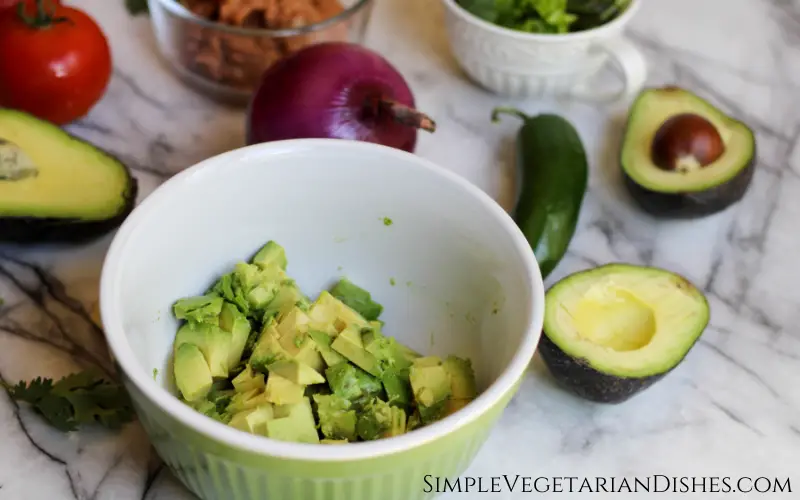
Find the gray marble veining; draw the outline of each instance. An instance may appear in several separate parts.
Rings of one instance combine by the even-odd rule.
[[[709,219],[659,223],[636,210],[621,187],[616,161],[625,107],[537,100],[513,103],[529,111],[552,110],[565,114],[578,127],[592,159],[590,188],[579,228],[568,256],[548,282],[585,267],[618,260],[660,266],[682,273],[706,291],[712,308],[712,323],[685,361],[663,381],[622,406],[600,406],[578,400],[557,388],[537,357],[527,378],[467,475],[590,476],[747,476],[792,477],[794,496],[800,489],[800,327],[800,263],[795,256],[800,243],[800,4],[797,0],[647,0],[629,33],[648,57],[651,84],[673,83],[688,87],[749,124],[758,134],[758,170],[743,202]],[[104,27],[111,41],[115,62],[114,76],[104,101],[70,130],[117,154],[134,168],[144,196],[167,177],[204,158],[243,145],[243,112],[214,104],[186,89],[158,58],[148,18],[130,19],[121,0],[78,0]],[[385,54],[407,77],[416,94],[419,107],[438,120],[438,132],[421,136],[418,153],[468,178],[509,208],[514,202],[513,123],[491,124],[490,109],[505,102],[470,83],[456,66],[446,44],[439,5],[431,0],[378,0],[368,32],[367,45]],[[0,377],[8,382],[40,376],[59,376],[80,366],[93,365],[110,370],[97,314],[97,280],[109,237],[78,249],[0,247],[0,367]],[[150,500],[192,498],[155,457],[140,426],[134,422],[118,434],[92,429],[66,435],[47,427],[34,413],[0,397],[0,425],[4,443],[0,452],[0,499]],[[494,498],[521,498],[527,495],[505,493]]]

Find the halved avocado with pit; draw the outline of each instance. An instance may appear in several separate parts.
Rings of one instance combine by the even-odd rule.
[[[748,189],[754,172],[756,149],[754,134],[747,125],[728,116],[710,103],[687,90],[675,87],[645,89],[632,105],[621,152],[621,164],[627,188],[636,202],[647,212],[656,216],[674,218],[701,217],[721,211],[740,200]]]
[[[709,305],[702,292],[683,277],[662,269],[624,264],[610,264],[569,275],[549,289],[546,295],[544,329],[539,351],[546,365],[560,384],[581,397],[595,402],[614,403],[623,402],[658,381],[679,364],[689,352],[708,324],[710,315]]]
[[[0,108],[0,241],[20,243],[54,242],[75,243],[94,239],[118,227],[134,207],[138,186],[128,169],[116,158],[54,125],[23,112]]]

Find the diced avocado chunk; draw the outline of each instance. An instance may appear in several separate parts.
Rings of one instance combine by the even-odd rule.
[[[362,330],[362,342],[366,351],[373,355],[379,364],[381,371],[388,370],[392,370],[399,372],[407,370],[412,363],[404,354],[398,342],[393,338],[384,336],[380,333],[380,329],[372,327]]]
[[[263,391],[259,389],[253,389],[249,391],[241,393],[234,393],[229,402],[225,410],[225,411],[231,415],[269,403]]]
[[[311,306],[308,312],[309,320],[309,328],[312,330],[321,331],[332,336],[338,335],[338,331],[335,327],[335,323],[338,316],[339,302],[327,292],[323,291]]]
[[[379,380],[360,369],[348,363],[342,363],[329,367],[325,372],[328,383],[333,393],[343,398],[353,401],[365,396],[378,396],[382,391],[382,386]]]
[[[315,444],[319,443],[319,437],[317,431],[312,409],[308,398],[303,398],[300,402],[275,408],[275,416],[276,418],[267,422],[267,433],[268,437],[278,440]]]
[[[451,383],[449,374],[441,363],[440,359],[436,357],[417,358],[409,370],[411,387],[416,401],[422,422],[427,424],[441,418],[445,404],[451,395]]]
[[[227,411],[235,391],[227,390],[220,390],[213,387],[205,399],[191,403],[196,410],[213,419],[226,423],[230,420],[231,414]]]
[[[380,364],[374,355],[365,350],[361,336],[361,329],[357,327],[348,327],[332,342],[331,347],[337,352],[353,363],[372,375],[377,377],[381,376],[382,372]]]
[[[191,403],[190,404],[191,407],[200,413],[213,418],[217,414],[217,410],[216,405],[212,402],[205,399],[201,399]]]
[[[314,395],[314,401],[317,406],[317,413],[319,417],[320,429],[326,438],[339,440],[342,439],[351,441],[356,439],[356,430],[357,416],[355,410],[351,409],[351,401],[334,394],[332,395]]]
[[[274,297],[281,284],[288,278],[285,272],[281,268],[273,267],[262,268],[256,265],[239,262],[234,267],[234,272],[239,283],[244,289],[248,293],[257,288],[261,288],[267,291]],[[253,306],[257,305],[250,303]]]
[[[377,320],[383,310],[383,306],[377,302],[373,301],[370,293],[354,284],[350,281],[346,279],[342,279],[331,289],[330,294],[358,313],[368,321]]]
[[[286,272],[287,262],[285,250],[272,240],[257,252],[250,263],[239,262],[230,273],[221,277],[204,296],[183,298],[172,305],[176,317],[186,321],[177,331],[174,343],[174,375],[183,401],[202,414],[243,431],[280,440],[308,443],[339,444],[398,436],[460,410],[478,395],[472,362],[452,355],[444,360],[435,356],[425,357],[382,333],[381,307],[369,293],[344,278],[328,291],[322,291],[312,304]]]
[[[304,333],[308,331],[310,319],[307,314],[294,305],[291,309],[281,321],[277,325],[276,329],[278,334],[281,338],[293,338],[299,333]]]
[[[176,349],[174,357],[174,371],[176,384],[183,397],[187,401],[196,401],[206,397],[211,389],[213,382],[212,376],[207,363],[201,351],[197,346],[190,344],[182,344]]]
[[[177,319],[201,323],[206,322],[216,324],[219,315],[222,309],[224,301],[221,297],[208,295],[192,297],[177,300],[173,307],[174,314]]]
[[[251,355],[250,362],[254,369],[263,373],[267,373],[267,366],[279,360],[290,359],[289,355],[282,347],[277,337],[268,330],[262,334]]]
[[[295,306],[276,326],[275,331],[277,334],[282,348],[290,358],[293,358],[309,366],[315,370],[320,371],[324,368],[324,362],[314,342],[310,340],[307,334],[308,330],[309,319],[308,315]]]
[[[334,336],[348,327],[366,328],[370,324],[359,313],[349,307],[326,291],[322,291],[309,311],[310,329],[319,330]]]
[[[277,361],[267,366],[271,377],[277,375],[300,385],[309,385],[325,383],[325,379],[322,375],[312,368],[296,360],[284,360]]]
[[[284,248],[274,241],[269,241],[256,253],[251,262],[263,269],[273,266],[277,266],[281,269],[285,270],[288,264]]]
[[[392,420],[393,416],[392,409],[387,403],[377,398],[371,398],[363,407],[359,414],[356,427],[358,436],[364,440],[374,440],[383,437],[392,427]]]
[[[407,420],[405,411],[401,408],[391,406],[391,424],[389,430],[385,433],[383,437],[389,437],[403,435],[406,431]]]
[[[263,269],[256,265],[241,262],[236,264],[234,271],[221,277],[212,288],[211,292],[222,297],[235,305],[247,316],[258,320],[262,319],[264,310],[276,295],[281,284],[286,278],[285,272],[280,267],[272,267]]]
[[[267,436],[267,422],[274,418],[274,412],[272,404],[266,404],[257,407],[242,411],[234,415],[230,420],[229,425],[244,431],[254,434]]]
[[[296,404],[304,399],[304,387],[292,381],[274,373],[270,373],[267,379],[267,383],[264,393],[267,401],[277,405],[285,405]]]
[[[250,315],[250,306],[246,296],[246,292],[238,281],[236,274],[232,272],[222,276],[211,289],[210,292],[218,295],[228,301],[234,304],[246,315]]]
[[[227,378],[230,367],[229,363],[232,344],[232,335],[214,324],[189,322],[183,324],[178,330],[174,344],[175,350],[185,343],[197,346],[203,354],[213,377]]]
[[[309,330],[308,335],[314,342],[325,363],[329,367],[341,363],[348,361],[342,355],[332,349],[331,346],[333,339],[326,333],[316,330]]]
[[[368,396],[383,397],[383,387],[380,379],[371,375],[357,367],[355,369],[355,374],[358,384],[361,388],[363,394]]]
[[[323,371],[325,364],[321,355],[317,348],[316,343],[311,340],[307,333],[299,333],[299,332],[290,337],[281,337],[280,342],[281,346],[288,356],[308,366],[317,371]]]
[[[280,287],[275,297],[265,309],[262,321],[267,319],[273,317],[280,321],[295,308],[306,313],[310,306],[310,302],[308,298],[304,296],[294,283],[290,281],[285,281]]]
[[[411,389],[408,369],[401,372],[392,370],[388,370],[383,373],[381,379],[389,404],[403,408],[408,408],[411,404],[412,400]]]
[[[219,318],[219,327],[231,334],[231,343],[228,362],[228,366],[231,368],[238,364],[241,358],[251,331],[251,326],[246,316],[242,313],[231,303],[226,303],[222,306]]]
[[[474,371],[470,360],[454,356],[450,356],[444,360],[443,365],[445,371],[449,374],[451,382],[451,397],[455,399],[471,400],[477,396],[477,391]]]
[[[359,386],[356,374],[356,368],[348,363],[343,363],[328,367],[325,373],[328,383],[333,393],[343,398],[350,400],[354,400],[361,396],[362,392],[361,387]]]
[[[241,393],[248,392],[255,389],[260,390],[265,389],[265,378],[263,373],[260,373],[253,370],[252,366],[247,365],[243,371],[232,380],[232,384],[236,392]]]

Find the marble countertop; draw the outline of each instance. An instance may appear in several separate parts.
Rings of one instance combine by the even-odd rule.
[[[705,289],[712,308],[711,325],[683,363],[665,379],[624,405],[602,406],[581,401],[556,388],[538,357],[518,394],[466,475],[587,476],[747,476],[792,477],[794,494],[800,490],[800,313],[800,230],[800,7],[797,0],[647,0],[629,32],[648,57],[651,84],[675,83],[692,89],[753,126],[758,140],[758,172],[744,201],[723,213],[696,221],[656,222],[632,207],[607,172],[613,168],[625,109],[535,100],[515,103],[529,111],[552,110],[565,114],[578,127],[592,159],[591,187],[570,253],[548,282],[576,270],[611,261],[646,263],[680,272]],[[70,127],[73,132],[114,152],[134,168],[144,196],[167,177],[202,159],[243,145],[243,112],[215,105],[185,88],[158,58],[148,17],[130,18],[120,0],[73,0],[97,18],[110,38],[115,62],[114,76],[106,96],[89,116]],[[436,135],[422,134],[418,153],[468,178],[508,208],[515,190],[509,143],[515,125],[492,125],[487,116],[494,105],[509,103],[474,86],[458,70],[445,42],[439,4],[430,0],[378,0],[367,34],[367,44],[386,55],[408,77],[421,107],[440,123]],[[111,235],[92,244],[71,249],[1,247],[0,261],[0,375],[5,381],[62,375],[90,362],[109,367],[97,313],[98,276]],[[157,460],[137,422],[117,434],[91,429],[67,435],[52,430],[35,415],[0,396],[0,500],[115,499],[179,499],[192,497]],[[518,498],[526,495],[505,493],[492,498]]]

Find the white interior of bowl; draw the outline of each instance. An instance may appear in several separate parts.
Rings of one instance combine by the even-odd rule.
[[[104,266],[101,295],[103,321],[112,351],[133,383],[160,406],[188,424],[229,441],[239,439],[251,449],[306,458],[364,456],[429,439],[471,419],[487,409],[521,376],[538,342],[544,303],[541,277],[527,242],[501,207],[471,184],[413,155],[376,145],[333,140],[298,140],[254,146],[215,157],[169,180],[141,204],[118,232]],[[177,298],[200,294],[238,261],[247,260],[268,240],[274,240],[286,248],[289,273],[312,299],[343,275],[369,291],[384,307],[385,332],[425,355],[463,355],[473,360],[482,395],[465,409],[431,426],[396,438],[337,447],[284,443],[250,436],[200,416],[168,394],[172,386],[169,368],[171,346],[178,324],[170,310]],[[159,370],[158,382],[153,380],[153,369]]]

